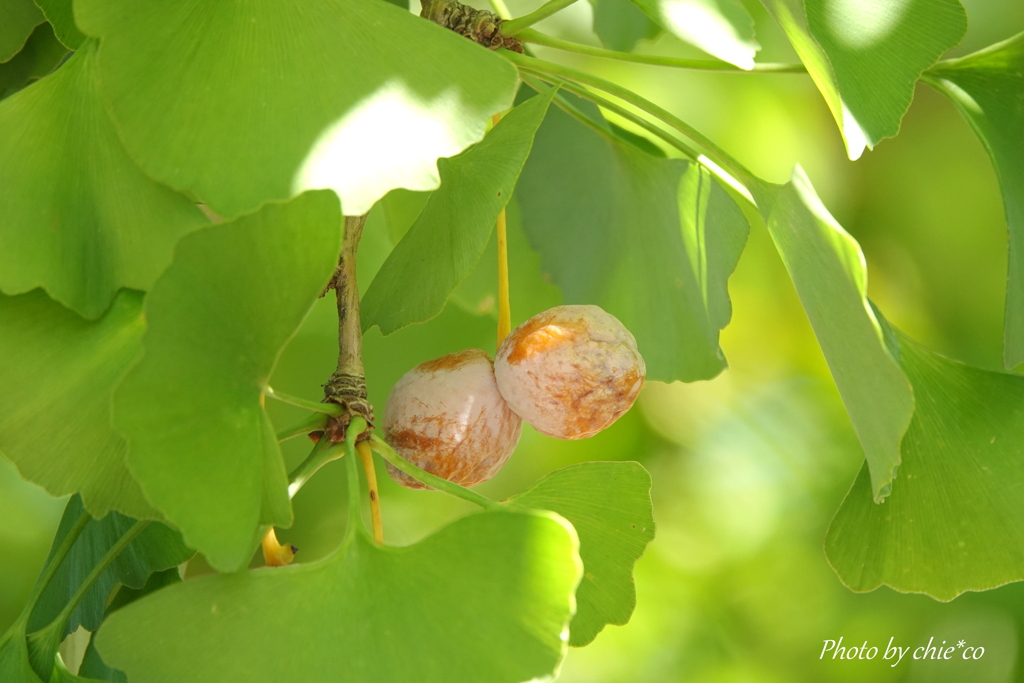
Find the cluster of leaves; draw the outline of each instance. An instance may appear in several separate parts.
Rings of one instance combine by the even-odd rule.
[[[249,0],[231,4],[71,0],[0,0],[0,228],[0,449],[26,477],[56,495],[74,494],[30,606],[0,642],[0,671],[11,681],[120,680],[124,670],[133,682],[291,679],[297,669],[305,680],[519,681],[551,675],[569,645],[586,645],[606,623],[625,623],[634,607],[631,567],[653,535],[648,475],[634,463],[586,463],[552,473],[519,497],[464,518],[408,549],[377,546],[356,530],[323,561],[273,570],[244,571],[266,527],[291,525],[289,479],[264,402],[275,363],[335,271],[344,219],[379,207],[395,243],[364,297],[363,325],[387,332],[436,316],[449,299],[471,304],[488,298],[494,280],[479,266],[497,216],[507,205],[567,303],[598,303],[633,329],[653,380],[692,381],[714,377],[727,366],[717,337],[732,315],[726,287],[752,224],[767,227],[796,285],[866,453],[866,464],[828,533],[827,554],[843,581],[859,591],[885,584],[943,599],[1024,578],[1015,488],[1024,479],[1018,439],[1023,377],[970,368],[938,356],[894,331],[866,297],[866,270],[860,248],[825,209],[799,167],[788,185],[767,184],[655,105],[593,77],[525,57],[494,53],[380,0]],[[852,159],[896,131],[920,78],[949,95],[986,142],[1003,185],[1011,236],[1006,366],[1024,361],[1024,148],[1024,34],[962,59],[935,63],[964,33],[967,18],[957,0],[909,0],[898,12],[878,2],[857,6],[813,0],[765,0],[834,114]],[[738,3],[726,0],[595,0],[595,30],[608,47],[624,50],[664,29],[719,58],[710,68],[755,68],[752,22]],[[98,633],[77,676],[54,656],[61,637],[78,624]],[[173,567],[199,550],[221,574],[181,584]],[[594,102],[637,123],[653,140],[608,122]],[[641,118],[594,91],[604,90],[646,112]],[[490,118],[518,105],[484,137]],[[705,148],[696,155],[680,135]]]

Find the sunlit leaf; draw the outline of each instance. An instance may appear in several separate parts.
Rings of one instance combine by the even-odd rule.
[[[333,188],[340,194],[346,215],[361,215],[391,188],[430,189],[438,186],[437,158],[453,156],[483,136],[489,117],[511,106],[517,81],[514,69],[500,57],[462,37],[390,4],[363,0],[246,0],[233,4],[164,0],[140,5],[132,0],[77,0],[76,19],[84,32],[101,37],[100,62],[103,90],[130,154],[153,177],[199,198],[223,216],[233,216],[273,199],[283,199],[309,188]]]
[[[753,20],[740,0],[633,0],[650,18],[670,33],[716,57],[747,70],[753,67],[755,54],[760,48],[754,37]]]
[[[731,315],[726,282],[737,262],[749,229],[745,217],[729,195],[706,170],[690,162],[651,155],[622,139],[608,126],[598,133],[559,110],[551,109],[539,132],[516,191],[524,229],[533,248],[541,255],[543,269],[563,292],[566,304],[598,304],[620,319],[635,336],[647,364],[648,378],[666,381],[707,379],[718,374],[726,365],[717,337]]]
[[[21,50],[34,28],[45,21],[43,14],[32,0],[0,0],[0,47],[0,63],[5,62],[11,58]]]
[[[42,11],[49,23],[53,25],[54,31],[61,43],[70,49],[77,50],[86,38],[78,29],[74,21],[72,0],[36,0],[36,3]]]
[[[966,30],[968,20],[959,0],[805,0],[761,0],[780,24],[830,108],[843,136],[850,159],[859,159],[865,147],[872,148],[883,138],[895,136],[912,99],[916,81],[924,70],[933,65],[942,54],[959,43]]]
[[[73,632],[80,626],[94,632],[102,621],[110,591],[119,583],[134,589],[142,589],[151,573],[175,567],[188,559],[195,553],[183,544],[179,534],[163,524],[154,521],[131,542],[102,574],[71,616],[65,630],[65,634]],[[39,599],[28,623],[28,630],[32,632],[43,628],[57,616],[100,560],[132,526],[137,520],[112,511],[102,519],[92,519],[84,528]],[[79,495],[69,500],[51,546],[48,562],[84,510]]]
[[[113,390],[140,352],[144,324],[141,318],[141,294],[124,290],[104,316],[94,323],[83,319],[37,291],[14,297],[0,296],[0,409],[0,451],[17,466],[22,477],[41,485],[53,496],[81,493],[88,511],[98,518],[114,509],[137,518],[157,518],[161,517],[147,502],[125,462],[126,443],[111,425]]]
[[[1019,493],[1024,477],[1024,447],[1019,436],[1024,428],[1024,377],[978,369],[947,359],[899,335],[900,361],[913,385],[917,408],[902,444],[903,465],[891,495],[880,505],[872,504],[868,474],[863,469],[832,523],[826,542],[827,557],[845,584],[857,591],[872,590],[884,584],[902,592],[923,592],[939,600],[949,600],[966,591],[977,591],[1024,579],[1024,500]]]
[[[789,184],[749,183],[761,213],[790,275],[822,349],[866,456],[871,482],[872,497],[877,501],[888,495],[901,460],[899,446],[914,409],[913,391],[887,343],[883,330],[867,298],[867,269],[859,244],[838,224],[818,198],[804,171],[798,165]]]
[[[28,84],[45,76],[54,70],[67,53],[67,49],[55,37],[52,27],[46,22],[36,27],[20,52],[8,61],[0,64],[0,99],[4,99]]]
[[[148,179],[127,156],[99,98],[95,62],[95,44],[90,41],[52,76],[0,102],[0,288],[7,294],[19,294],[41,286],[56,300],[93,320],[106,310],[120,287],[147,290],[169,262],[176,239],[206,222],[200,211],[184,197]]]
[[[412,323],[425,321],[440,313],[450,293],[476,266],[494,230],[496,218],[511,196],[532,144],[553,95],[553,90],[529,100],[515,108],[478,144],[458,157],[440,162],[442,184],[430,197],[417,219],[391,253],[368,290],[362,302],[362,323],[364,331],[377,324],[385,335]]]
[[[223,572],[245,567],[255,547],[257,528],[261,522],[287,526],[291,523],[286,473],[272,425],[262,407],[263,393],[281,348],[287,343],[334,272],[340,248],[341,217],[337,200],[331,192],[309,192],[287,203],[267,205],[257,212],[189,235],[177,245],[174,261],[146,297],[143,359],[130,371],[115,394],[115,425],[129,440],[128,461],[152,504],[183,532],[187,543],[203,552],[212,565]]]
[[[629,0],[591,0],[593,11],[593,30],[606,48],[619,51],[631,52],[639,41],[656,37],[660,32],[660,27]]]
[[[983,142],[994,163],[1002,191],[1009,232],[1009,261],[1005,324],[1004,365],[1011,370],[1024,361],[1024,132],[1024,32],[1010,39],[963,58],[942,63],[926,74],[926,80],[951,98]]]
[[[305,683],[380,682],[397,683],[518,683],[551,675],[566,651],[563,633],[572,614],[572,595],[580,575],[575,535],[564,521],[545,513],[490,512],[466,516],[416,545],[400,548],[375,546],[361,533],[352,535],[336,553],[317,563],[200,578],[165,589],[113,613],[97,634],[97,647],[106,662],[126,672],[131,683],[220,683],[231,680],[268,683],[301,679]]]
[[[510,500],[513,505],[554,511],[567,519],[577,531],[584,574],[576,593],[577,610],[570,627],[570,645],[580,647],[589,644],[608,623],[622,625],[629,621],[636,603],[636,596],[632,573],[634,565],[654,536],[655,530],[650,492],[651,478],[643,466],[635,462],[586,462],[554,471],[525,491]]]

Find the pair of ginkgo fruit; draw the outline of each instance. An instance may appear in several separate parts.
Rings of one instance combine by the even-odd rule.
[[[406,373],[394,386],[386,404],[383,425],[384,439],[405,459],[432,474],[464,486],[473,486],[494,477],[515,450],[524,420],[544,435],[564,439],[588,438],[611,425],[632,406],[644,382],[646,367],[632,334],[613,316],[595,305],[568,305],[551,308],[522,323],[501,344],[494,362],[484,350],[469,349],[424,362]],[[392,478],[408,488],[428,488],[389,464],[388,471]]]

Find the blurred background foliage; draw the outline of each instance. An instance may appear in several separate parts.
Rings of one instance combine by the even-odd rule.
[[[636,459],[652,471],[657,536],[636,568],[638,607],[628,627],[608,627],[589,648],[570,651],[558,681],[577,683],[888,681],[998,683],[1024,679],[1024,666],[1018,660],[1024,634],[1024,583],[960,597],[947,604],[886,589],[858,595],[843,587],[825,560],[821,545],[830,520],[862,464],[862,453],[789,279],[764,229],[755,226],[730,286],[734,319],[721,338],[731,368],[714,380],[690,385],[649,383],[635,409],[600,436],[580,442],[559,442],[526,429],[516,454],[499,476],[480,489],[501,498],[520,491],[551,469],[586,460]],[[869,292],[890,321],[923,343],[958,360],[994,370],[1000,367],[1007,231],[995,175],[982,146],[948,100],[921,84],[898,136],[851,163],[825,104],[807,76],[712,74],[619,63],[539,49],[537,55],[588,70],[633,88],[697,126],[765,179],[783,183],[796,162],[803,164],[827,206],[862,246],[869,264]],[[380,412],[392,383],[418,362],[467,347],[494,348],[493,255],[491,251],[438,318],[382,338],[375,328],[364,336],[370,393]],[[22,481],[7,460],[0,464],[0,633],[14,620],[45,556],[65,503]],[[327,466],[295,499],[296,524],[278,536],[300,547],[299,562],[320,558],[338,545],[346,522],[342,465]],[[334,366],[336,348],[333,300],[321,301],[284,353],[272,383],[278,390],[315,399]],[[439,494],[408,491],[392,483],[378,464],[387,539],[392,544],[409,544],[469,509],[462,503]],[[986,647],[982,661],[904,662],[818,660],[824,640],[843,636],[845,645],[923,645],[931,638]],[[544,281],[510,206],[514,324],[559,301],[558,291]],[[1024,30],[1024,4],[1016,0],[964,0],[970,23],[965,41],[952,54],[965,54]],[[360,257],[364,288],[411,217],[377,209],[372,214]],[[591,3],[581,1],[537,27],[556,37],[594,44]],[[750,1],[763,61],[794,61],[796,56],[757,2]],[[637,45],[645,53],[700,57],[700,53],[666,34]],[[279,427],[301,419],[303,412],[274,404],[272,416]],[[289,467],[308,452],[308,441],[296,439],[285,444]],[[521,14],[537,3],[512,1],[512,14]],[[189,564],[189,575],[209,571],[197,559]],[[420,199],[411,195],[395,205],[415,207]]]

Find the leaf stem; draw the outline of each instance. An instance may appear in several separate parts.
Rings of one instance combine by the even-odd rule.
[[[354,416],[351,421],[346,432],[344,444],[345,452],[348,457],[348,470],[347,475],[349,514],[349,530],[347,535],[351,535],[356,529],[361,528],[365,531],[365,526],[362,521],[361,498],[356,450],[356,438],[366,430],[367,424],[361,416]]]
[[[33,668],[47,680],[52,670],[54,657],[60,643],[63,639],[65,627],[72,614],[100,577],[128,545],[150,524],[150,520],[138,520],[107,552],[87,576],[57,617],[46,626],[28,636],[28,648]]]
[[[504,509],[501,504],[471,490],[432,474],[425,471],[401,457],[382,439],[374,433],[370,438],[370,442],[372,449],[383,457],[388,463],[422,483],[440,491],[478,505],[488,510]]]
[[[277,392],[271,387],[267,386],[264,390],[264,394],[281,402],[320,413],[335,416],[342,414],[344,412],[341,406],[329,403],[322,403],[288,395]]]
[[[741,180],[752,181],[755,177],[749,170],[701,132],[658,105],[623,87],[611,82],[584,72],[506,50],[500,52],[521,69],[534,73],[552,75],[595,88],[606,92],[647,113],[702,146],[716,163]]]
[[[504,339],[511,332],[511,319],[509,287],[506,208],[502,207],[496,221],[496,234],[498,257],[498,267],[497,271],[498,283],[498,308],[497,347],[500,347]],[[501,119],[501,114],[495,114],[493,118],[493,125],[497,125]]]
[[[293,498],[309,479],[324,465],[344,455],[343,445],[334,443],[325,436],[321,436],[305,460],[301,463],[290,473],[288,490],[289,498]]]
[[[806,67],[801,63],[759,63],[749,70],[745,70],[730,63],[719,60],[699,60],[637,54],[615,51],[576,43],[549,36],[532,29],[523,29],[517,35],[522,41],[579,54],[642,64],[696,70],[713,71],[730,73],[778,73],[791,74],[806,73]]]
[[[379,496],[379,490],[375,470],[372,451],[368,442],[364,440],[356,443],[356,450],[361,460],[368,487],[372,526],[374,539],[377,544],[383,544],[383,526]]]
[[[528,27],[550,16],[574,3],[577,0],[550,0],[532,12],[517,18],[503,22],[501,26],[501,34],[507,36],[514,36]]]
[[[302,421],[290,427],[284,429],[277,432],[276,437],[279,443],[301,435],[316,431],[322,430],[326,427],[327,418],[324,413],[317,413],[312,414]]]

